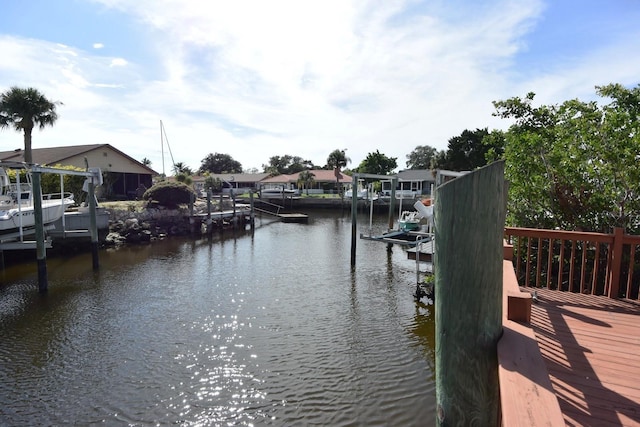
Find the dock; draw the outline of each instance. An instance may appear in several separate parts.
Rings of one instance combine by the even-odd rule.
[[[531,325],[561,409],[566,425],[640,426],[640,365],[637,358],[640,353],[640,302],[626,299],[612,299],[605,296],[537,289],[538,303],[531,306]]]
[[[289,223],[308,223],[308,215],[300,213],[280,213],[275,215],[280,218],[282,222]]]

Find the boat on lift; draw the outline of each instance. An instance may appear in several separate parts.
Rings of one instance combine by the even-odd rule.
[[[0,166],[0,235],[17,233],[22,235],[23,231],[35,228],[35,215],[33,190],[30,173],[23,174],[27,182],[20,182],[20,171],[16,169],[16,182],[11,182],[6,170]],[[43,225],[49,225],[61,218],[67,208],[74,204],[73,194],[69,193],[55,193],[42,195],[42,215]]]

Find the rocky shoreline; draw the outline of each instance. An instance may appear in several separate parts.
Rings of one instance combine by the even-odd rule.
[[[202,234],[201,220],[197,216],[207,214],[207,201],[197,200],[192,207],[186,206],[181,206],[174,208],[159,206],[148,205],[144,207],[125,206],[120,208],[116,207],[106,207],[109,214],[109,228],[102,242],[106,246],[115,246],[127,243],[137,244],[150,242],[157,239],[161,239],[171,236],[185,236],[195,234]],[[212,212],[233,209],[232,202],[216,202],[211,205]],[[215,220],[212,225],[217,228],[227,227],[230,223]]]

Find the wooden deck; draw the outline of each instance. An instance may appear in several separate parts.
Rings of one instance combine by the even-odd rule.
[[[567,425],[574,426],[640,426],[640,303],[636,301],[611,299],[607,297],[537,289],[538,302],[531,307],[531,324]],[[521,288],[530,292],[533,288]]]

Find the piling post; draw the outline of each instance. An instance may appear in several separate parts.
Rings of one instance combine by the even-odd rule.
[[[435,206],[435,234],[434,268],[436,273],[435,291],[436,345],[436,398],[437,402],[436,421],[439,426],[472,425],[499,426],[499,391],[497,357],[497,344],[502,332],[502,259],[505,212],[504,179],[504,162],[495,162],[490,165],[446,183],[436,190],[438,202]]]
[[[250,202],[250,226],[251,230],[255,230],[255,220],[254,199],[254,194],[253,190],[249,190]]]
[[[357,230],[357,190],[358,174],[353,174],[352,179],[352,189],[351,212],[352,235],[351,238],[351,267],[354,267],[356,263],[356,252]]]
[[[89,180],[88,185],[88,196],[89,202],[90,222],[91,245],[92,259],[92,266],[94,271],[97,271],[99,268],[98,247],[98,237],[97,222],[96,218],[97,214],[96,206],[95,189],[95,183],[93,175]]]
[[[38,276],[39,293],[46,293],[48,289],[48,285],[46,257],[45,239],[42,206],[42,202],[41,177],[40,172],[32,172],[32,194],[34,205],[35,237],[36,241],[36,253]],[[20,193],[18,197],[20,201]]]
[[[389,208],[388,219],[388,229],[393,231],[394,227],[395,204],[396,194],[396,186],[398,181],[396,177],[391,180],[391,191]]]
[[[207,194],[207,208],[206,229],[206,234],[210,236],[212,233],[212,216],[211,218],[212,203],[211,198],[212,194],[210,189],[208,189],[206,194]]]

